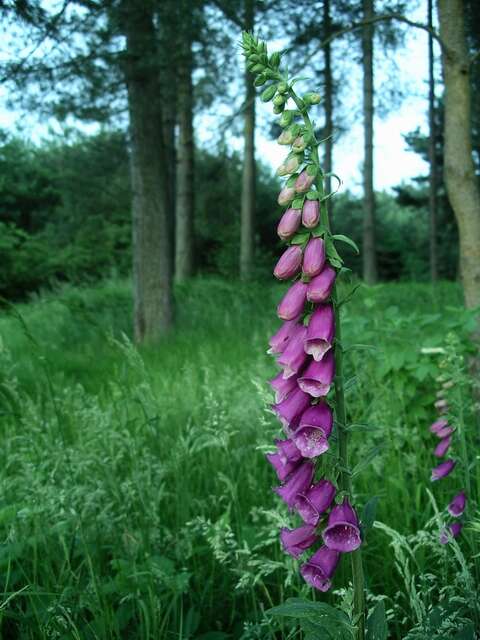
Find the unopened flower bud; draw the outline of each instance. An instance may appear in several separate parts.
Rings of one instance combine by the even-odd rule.
[[[281,191],[278,197],[277,201],[280,206],[284,206],[289,204],[293,200],[295,196],[295,187],[284,187]],[[301,211],[300,214],[301,216]]]
[[[319,104],[321,100],[321,96],[317,93],[315,92],[306,93],[303,97],[305,104],[310,105],[314,105]]]
[[[306,170],[302,171],[296,180],[295,185],[295,189],[297,193],[306,193],[310,188],[314,182],[316,177],[314,172],[308,168]]]
[[[285,106],[284,104],[280,105],[274,105],[273,108],[273,113],[277,115],[281,114],[284,110]]]
[[[271,66],[275,68],[278,68],[280,63],[280,59],[281,55],[280,52],[275,52],[270,56],[270,60],[269,61]]]
[[[251,72],[255,74],[260,73],[264,71],[265,67],[263,64],[259,63],[257,63],[252,67]]]
[[[288,126],[292,123],[294,115],[294,112],[291,110],[285,110],[282,115],[279,121],[279,125],[283,128],[287,127]]]
[[[300,152],[304,151],[307,145],[307,143],[305,138],[302,134],[302,136],[298,136],[293,142],[292,146],[292,150],[295,152]]]
[[[281,133],[277,140],[278,144],[285,145],[289,145],[293,142],[294,138],[292,131],[290,129],[286,129]]]
[[[297,209],[289,208],[285,212],[280,220],[279,224],[277,228],[277,232],[279,236],[282,240],[286,240],[295,234],[300,224],[301,216],[301,210]]]
[[[277,84],[277,88],[278,92],[282,94],[287,93],[288,89],[288,85],[287,83],[282,81]]]
[[[265,74],[259,74],[254,81],[254,86],[258,87],[263,85],[266,83],[267,79]]]
[[[265,89],[262,93],[260,97],[263,102],[267,102],[271,100],[274,96],[276,92],[276,88],[275,85],[271,85]]]
[[[303,207],[302,212],[302,222],[305,227],[310,229],[316,227],[319,221],[319,200],[306,200]]]
[[[286,97],[280,94],[277,94],[273,100],[273,104],[276,106],[282,106],[284,105],[286,101]]]
[[[300,246],[296,245],[292,245],[286,249],[278,261],[273,272],[275,277],[281,280],[290,278],[295,275],[299,271],[302,260],[302,250]]]

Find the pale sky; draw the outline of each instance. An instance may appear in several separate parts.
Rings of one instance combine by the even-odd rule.
[[[427,173],[428,167],[418,154],[408,151],[403,136],[417,127],[427,133],[427,80],[428,74],[427,33],[416,29],[408,29],[405,44],[395,55],[397,70],[393,71],[382,55],[376,55],[375,90],[380,97],[383,90],[391,92],[393,84],[408,91],[408,96],[399,100],[383,119],[375,115],[374,132],[374,180],[376,190],[389,189],[403,181],[407,182],[417,175]],[[342,123],[346,131],[338,140],[334,140],[334,154],[333,171],[339,175],[343,182],[343,188],[359,194],[361,187],[361,168],[363,157],[363,132],[360,115],[362,97],[361,92],[362,79],[360,66],[351,64],[352,70],[341,93],[342,109],[346,117]],[[256,141],[257,145],[257,157],[275,168],[280,164],[285,153],[285,149],[266,137],[267,127],[272,118],[271,104],[265,105],[258,100]],[[6,109],[4,88],[0,87],[0,128],[10,129],[21,123],[25,134],[37,140],[48,135],[49,128],[61,133],[62,127],[53,120],[40,124],[34,120]],[[196,117],[197,139],[209,149],[217,139],[218,116],[228,116],[231,112],[231,105],[220,106],[210,115],[203,114]],[[241,138],[230,136],[226,133],[233,147],[241,151],[243,146]],[[345,56],[342,45],[334,42],[333,56]],[[410,17],[423,23],[426,19],[418,9]],[[86,131],[95,132],[96,126],[81,127]],[[322,119],[321,108],[318,108],[318,120]],[[312,110],[313,119],[316,113]]]

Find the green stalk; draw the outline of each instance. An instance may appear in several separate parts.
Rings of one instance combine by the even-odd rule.
[[[344,388],[343,351],[341,333],[341,321],[337,285],[335,284],[333,289],[332,296],[334,308],[336,340],[335,349],[335,366],[336,370],[334,383],[335,393],[335,410],[338,435],[338,456],[341,468],[340,475],[340,487],[350,498],[352,494],[352,487],[351,476],[348,470],[348,432],[346,428],[346,409]],[[365,586],[361,550],[358,549],[350,554],[353,580],[354,602],[353,619],[356,626],[356,640],[364,640],[366,615],[365,606]],[[318,171],[315,183],[320,197],[320,223],[330,233],[330,223],[326,201],[322,199],[325,195],[324,188],[324,178],[319,159],[318,150],[318,142],[315,136],[312,122],[300,99],[294,91],[290,89],[290,96],[297,106],[311,135],[312,157]]]

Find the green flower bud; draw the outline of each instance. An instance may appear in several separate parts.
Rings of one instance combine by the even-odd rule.
[[[307,141],[305,136],[303,135],[299,136],[293,141],[292,148],[293,151],[298,153],[304,151],[307,145]]]
[[[265,71],[266,76],[270,79],[275,80],[277,77],[277,72],[276,72],[271,69],[267,68]]]
[[[276,92],[276,87],[275,85],[271,85],[265,89],[262,93],[260,97],[263,102],[267,102],[271,100],[274,96]]]
[[[260,62],[260,56],[257,54],[250,54],[248,57],[249,62],[258,63]]]
[[[254,65],[251,71],[256,74],[264,71],[265,67],[263,64],[259,63],[258,63]]]
[[[282,115],[279,121],[279,125],[283,128],[284,128],[288,126],[292,123],[294,116],[294,111],[290,110],[285,110]]]
[[[254,82],[254,86],[262,86],[267,80],[266,76],[264,74],[260,74],[255,80]]]
[[[284,104],[280,105],[274,105],[273,109],[273,113],[277,115],[281,114],[284,110],[285,106]]]
[[[281,106],[285,104],[286,100],[286,97],[279,94],[277,95],[276,95],[273,101],[273,104],[277,106]]]
[[[321,99],[321,95],[315,92],[311,92],[304,95],[303,99],[306,105],[315,105],[320,103]]]
[[[285,129],[280,135],[278,139],[277,140],[278,144],[283,145],[289,145],[294,141],[295,137],[292,132],[291,129]]]
[[[276,52],[272,54],[269,61],[271,66],[275,68],[278,68],[280,64],[280,53],[278,52]]]
[[[283,81],[278,83],[277,88],[278,92],[282,94],[287,93],[289,88],[287,83]]]

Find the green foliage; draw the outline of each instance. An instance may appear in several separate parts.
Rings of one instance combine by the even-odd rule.
[[[281,553],[277,529],[294,524],[289,513],[280,509],[271,492],[275,479],[263,456],[278,428],[274,417],[265,409],[272,397],[264,380],[274,375],[275,365],[265,353],[267,338],[278,326],[269,313],[284,291],[283,285],[241,284],[201,277],[176,288],[178,330],[165,341],[138,352],[129,341],[131,321],[131,292],[127,282],[109,281],[91,288],[64,287],[56,294],[43,295],[31,304],[5,308],[0,320],[1,499],[0,503],[1,635],[6,638],[138,639],[178,637],[194,640],[261,640],[299,637],[297,618],[266,615],[265,611],[292,598],[312,601],[312,592],[299,577],[297,562]],[[349,424],[360,431],[369,429],[369,444],[356,437],[351,459],[358,461],[367,456],[373,442],[385,445],[356,478],[357,504],[366,506],[361,519],[364,533],[375,519],[386,524],[368,531],[364,546],[369,590],[369,615],[380,622],[383,600],[391,638],[452,638],[470,624],[473,592],[468,596],[469,545],[478,534],[468,528],[459,545],[466,562],[439,545],[435,511],[425,490],[432,462],[430,435],[438,357],[421,353],[421,348],[442,346],[449,331],[459,335],[457,349],[464,350],[471,320],[460,311],[460,291],[454,284],[440,284],[434,291],[427,285],[391,284],[366,288],[345,307],[344,350],[355,379],[348,387]],[[338,600],[347,615],[352,594],[346,581],[348,557],[343,557],[336,575],[333,593],[322,595],[313,624],[303,623],[311,637],[348,637],[349,618],[337,609]],[[441,489],[448,496],[452,488],[447,477]],[[337,618],[334,626],[328,613],[333,606]],[[343,298],[351,288],[346,284],[339,293]]]

